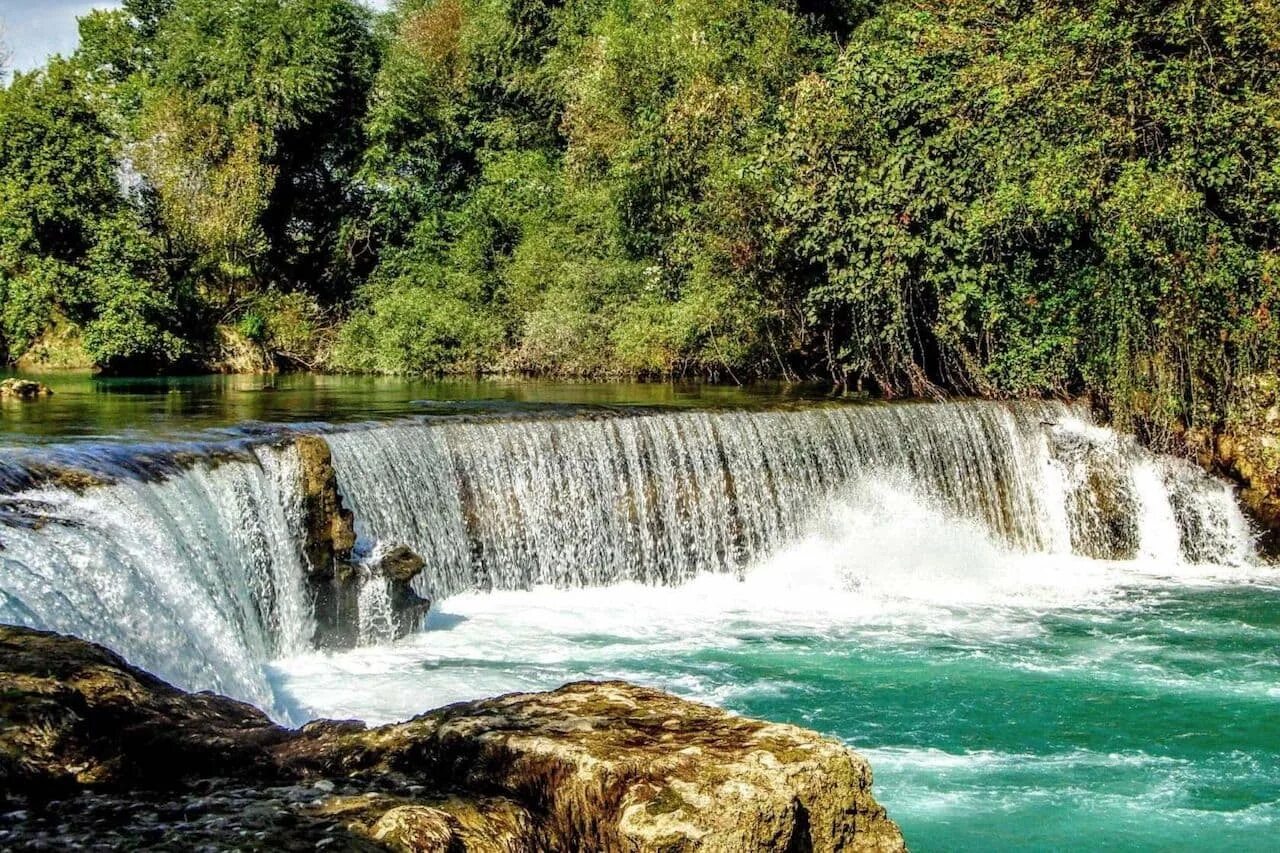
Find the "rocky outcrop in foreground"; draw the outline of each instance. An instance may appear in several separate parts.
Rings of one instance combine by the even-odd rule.
[[[183,693],[100,647],[69,637],[0,626],[0,849],[64,849],[81,844],[95,849],[256,850],[547,851],[896,851],[904,849],[900,832],[871,795],[871,771],[865,760],[836,742],[795,727],[750,720],[621,682],[573,684],[545,694],[515,694],[436,710],[405,723],[371,729],[358,722],[315,722],[295,731],[279,727],[254,708],[216,695]]]

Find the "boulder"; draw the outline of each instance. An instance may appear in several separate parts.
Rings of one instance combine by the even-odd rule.
[[[536,851],[903,851],[902,834],[872,797],[868,762],[843,745],[798,727],[755,721],[622,682],[572,684],[548,693],[518,694],[450,706],[402,723],[369,730],[359,723],[323,721],[295,730],[278,727],[252,707],[209,694],[186,694],[130,666],[114,654],[84,641],[24,629],[0,627],[0,845],[14,849],[89,846],[99,849],[135,849],[143,843],[173,849],[258,849]]]
[[[53,391],[42,383],[15,378],[8,378],[0,382],[0,400],[32,401],[53,395]]]
[[[387,580],[395,637],[403,637],[418,629],[431,606],[431,600],[418,595],[413,586],[414,581],[424,569],[426,564],[422,557],[406,546],[400,545],[392,548],[378,558],[374,570],[376,574]]]
[[[361,632],[361,588],[371,581],[386,579],[392,630],[395,637],[401,637],[417,629],[432,603],[414,592],[412,583],[425,567],[425,561],[405,545],[395,546],[363,566],[355,558],[356,537],[353,514],[346,506],[341,495],[329,445],[322,436],[305,435],[295,438],[302,478],[303,554],[316,624],[313,645],[323,649],[351,648],[359,643]]]

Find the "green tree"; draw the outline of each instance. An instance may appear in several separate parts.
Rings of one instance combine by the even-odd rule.
[[[177,301],[160,273],[155,245],[121,191],[117,161],[105,124],[84,87],[84,80],[75,64],[55,59],[42,71],[19,75],[0,95],[0,306],[0,341],[7,359],[17,359],[57,317],[97,330],[88,338],[91,353],[102,367],[119,368],[141,361],[167,365],[183,355],[181,343],[168,332],[178,326]]]
[[[331,279],[353,169],[363,145],[359,127],[377,55],[364,8],[350,0],[241,0],[219,3],[178,0],[171,4],[151,4],[150,18],[135,12],[133,24],[142,39],[153,29],[154,70],[148,73],[137,132],[143,172],[156,188],[167,229],[186,238],[196,272],[208,277],[222,301],[233,301],[239,289],[255,289],[265,280],[307,286],[331,296],[336,285]]]
[[[891,393],[926,392],[935,387],[999,394],[1091,391],[1119,422],[1163,432],[1221,417],[1238,376],[1275,365],[1273,266],[1277,235],[1277,16],[1270,3],[1046,2],[965,2],[889,3],[858,29],[831,73],[806,79],[789,108],[788,127],[767,146],[762,160],[772,182],[771,264],[785,280],[807,277],[814,283],[802,299],[814,334],[829,340],[832,371]]]

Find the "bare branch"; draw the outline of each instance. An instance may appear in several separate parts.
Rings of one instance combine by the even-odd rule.
[[[4,21],[0,17],[0,83],[9,75],[12,55],[5,37],[6,29]]]

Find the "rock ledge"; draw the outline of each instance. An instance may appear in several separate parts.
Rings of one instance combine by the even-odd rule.
[[[904,850],[901,833],[871,796],[871,770],[864,759],[843,746],[803,729],[751,720],[622,682],[576,683],[548,693],[511,695],[439,709],[404,723],[369,730],[362,723],[319,721],[294,731],[277,726],[254,708],[214,694],[187,694],[127,664],[105,648],[68,637],[0,626],[0,849],[47,849],[81,844],[99,849],[282,849],[456,851],[751,851]]]

